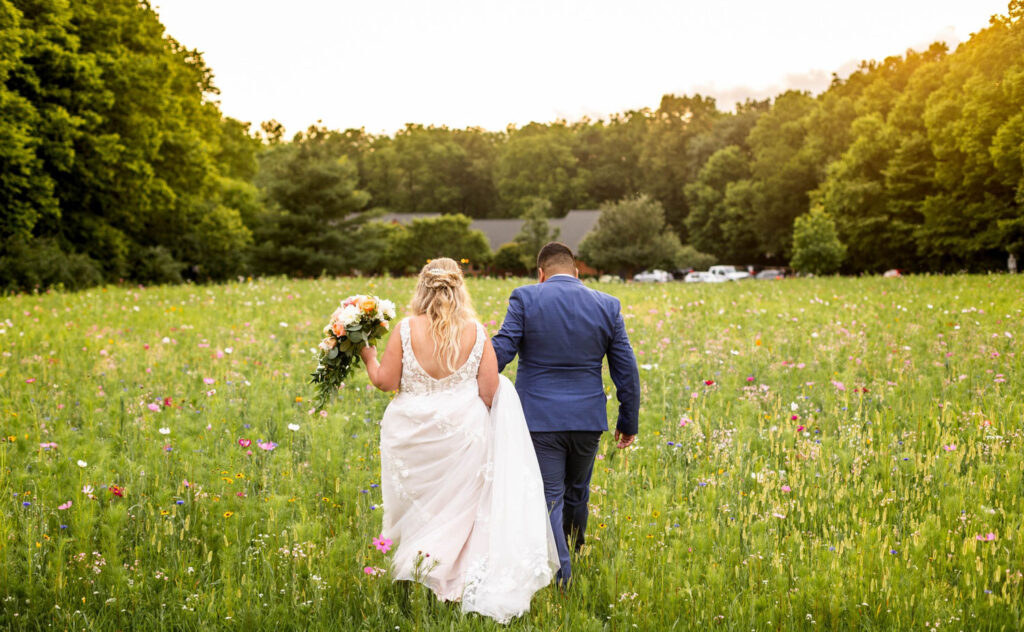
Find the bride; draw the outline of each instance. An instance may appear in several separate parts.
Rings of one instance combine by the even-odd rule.
[[[376,349],[367,346],[361,353],[371,382],[383,391],[399,391],[384,413],[380,439],[383,516],[382,536],[393,540],[397,547],[391,564],[394,579],[421,581],[443,601],[461,601],[463,611],[482,613],[503,623],[529,610],[532,594],[549,583],[560,565],[547,513],[540,472],[518,396],[510,380],[498,374],[495,352],[475,314],[459,265],[450,258],[434,259],[421,270],[408,317],[398,324],[398,336],[391,335],[379,364]]]

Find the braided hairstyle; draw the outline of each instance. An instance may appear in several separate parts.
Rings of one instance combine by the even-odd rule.
[[[459,354],[461,333],[465,325],[477,319],[465,282],[461,267],[453,259],[447,258],[433,259],[425,265],[420,272],[414,296],[409,306],[410,312],[414,315],[426,314],[429,321],[429,330],[441,366],[448,372],[454,372]]]

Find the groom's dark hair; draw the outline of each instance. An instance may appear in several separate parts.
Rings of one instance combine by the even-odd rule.
[[[542,247],[537,258],[537,267],[547,272],[552,269],[564,269],[570,271],[575,270],[576,264],[576,260],[570,248],[563,243],[557,242],[550,242]]]

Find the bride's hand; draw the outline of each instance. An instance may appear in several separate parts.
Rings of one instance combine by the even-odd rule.
[[[360,356],[365,364],[372,360],[376,359],[377,353],[376,348],[368,345],[363,347],[360,351]]]

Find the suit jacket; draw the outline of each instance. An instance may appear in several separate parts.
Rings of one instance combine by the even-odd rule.
[[[639,378],[635,356],[627,335],[618,299],[587,287],[575,277],[555,275],[544,282],[515,289],[510,296],[508,310],[500,331],[492,340],[500,372],[518,353],[519,357],[516,384],[530,432],[577,431],[603,431],[608,429],[606,408],[607,402],[602,379],[603,360],[606,356],[619,403],[616,429],[625,434],[638,434]]]

